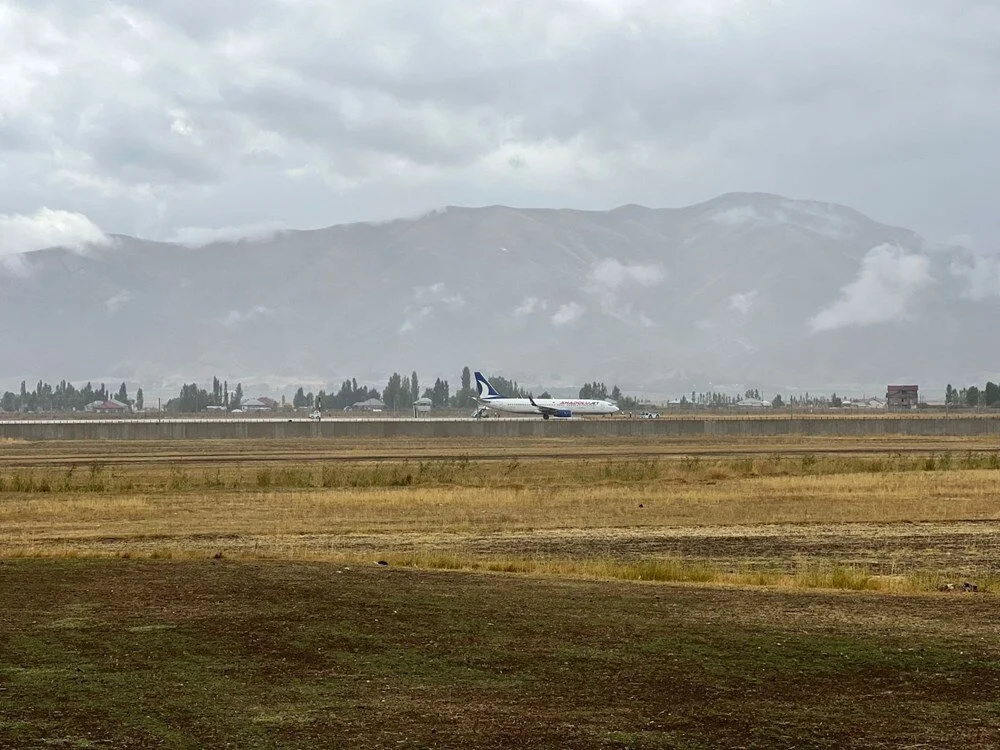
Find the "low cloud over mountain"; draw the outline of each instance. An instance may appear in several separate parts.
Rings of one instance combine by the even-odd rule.
[[[450,208],[412,219],[298,231],[261,226],[239,231],[200,229],[178,237],[183,244],[155,243],[122,236],[109,238],[85,216],[49,211],[26,217],[0,216],[0,306],[6,345],[0,349],[0,376],[7,380],[111,376],[148,381],[209,376],[307,378],[334,381],[346,376],[379,380],[394,369],[454,379],[465,364],[539,383],[577,383],[596,378],[667,392],[726,383],[757,383],[773,387],[877,387],[895,379],[934,384],[971,382],[995,374],[990,335],[1000,299],[1000,258],[979,251],[933,246],[908,230],[882,225],[847,207],[760,194],[731,194],[681,210],[625,206],[611,211],[525,210],[504,207]]]

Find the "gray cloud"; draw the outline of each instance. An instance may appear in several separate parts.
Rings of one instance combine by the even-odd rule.
[[[113,314],[117,312],[125,306],[132,300],[133,296],[132,292],[126,289],[124,289],[104,301],[104,306],[109,314]]]
[[[986,253],[955,248],[955,255],[948,269],[952,275],[964,280],[965,288],[962,292],[963,297],[976,301],[980,301],[992,296],[1000,296],[1000,256]]]
[[[260,222],[260,223],[229,227],[181,227],[168,240],[191,247],[203,247],[218,242],[227,242],[240,241],[259,242],[266,241],[285,229],[284,225],[280,222]]]
[[[443,311],[451,313],[459,312],[467,303],[460,293],[450,293],[444,282],[439,281],[429,285],[412,287],[412,304],[406,305],[403,311],[403,322],[398,329],[399,335],[407,334],[414,330],[424,321],[432,317],[436,311]]]
[[[460,310],[465,304],[465,298],[459,293],[449,293],[444,282],[439,282],[426,286],[414,287],[413,292],[414,302],[422,304],[438,305],[452,312]]]
[[[596,264],[592,269],[589,275],[590,281],[595,285],[609,289],[617,289],[623,285],[632,283],[642,286],[653,286],[658,284],[664,279],[665,275],[661,267],[657,265],[627,264],[613,258],[608,258]]]
[[[231,310],[222,321],[222,324],[228,328],[233,328],[259,320],[273,315],[274,311],[266,306],[262,305],[256,305],[246,310]]]
[[[0,215],[0,257],[24,253],[59,246],[81,253],[91,246],[101,246],[109,244],[110,240],[99,227],[84,215],[72,212],[43,208],[30,215]]]
[[[607,258],[592,266],[582,290],[597,299],[603,313],[623,322],[647,328],[656,325],[649,317],[635,310],[632,302],[621,302],[620,293],[633,291],[637,287],[651,287],[661,284],[667,275],[659,264],[626,264],[614,258]]]
[[[432,315],[434,308],[430,305],[426,305],[414,311],[408,307],[404,313],[405,320],[397,330],[400,335],[406,334],[412,331],[424,320]]]
[[[729,302],[730,309],[734,310],[745,316],[750,312],[754,305],[758,294],[758,290],[754,289],[747,292],[738,293],[731,295]]]
[[[311,0],[128,0],[91,3],[13,1],[0,8],[0,204],[7,213],[31,215],[43,205],[83,213],[110,230],[168,238],[184,227],[236,226],[275,221],[307,226],[412,213],[453,202],[606,207],[629,202],[677,206],[745,187],[846,203],[882,219],[939,237],[966,232],[987,240],[1000,226],[990,201],[996,181],[985,166],[1000,161],[998,91],[1000,8],[988,2],[905,0],[788,3],[762,0],[650,3],[632,0],[469,3],[458,0],[354,3]]]
[[[551,317],[552,324],[559,327],[570,323],[580,318],[587,310],[577,302],[570,302],[561,305]]]
[[[540,313],[545,312],[548,308],[548,300],[540,299],[534,296],[530,296],[524,298],[520,304],[514,309],[513,314],[516,318],[521,318],[529,316],[535,313]]]
[[[827,331],[846,326],[860,326],[902,319],[907,316],[907,303],[911,296],[934,281],[930,273],[930,259],[925,256],[908,252],[901,247],[890,245],[881,245],[870,250],[863,259],[857,279],[843,287],[840,298],[811,319],[809,325],[813,332]]]

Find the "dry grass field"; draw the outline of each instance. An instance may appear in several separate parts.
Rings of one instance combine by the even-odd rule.
[[[631,441],[382,441],[264,441],[142,444],[6,443],[0,446],[0,747],[615,747],[995,747],[1000,741],[1000,668],[995,594],[1000,588],[1000,447],[981,440],[892,438],[883,440]]]
[[[456,452],[471,446],[453,440],[311,446],[308,442],[235,444],[126,446],[25,445],[6,449],[0,461],[0,556],[103,555],[188,558],[212,556],[361,562],[379,558],[394,565],[538,572],[555,574],[792,585],[836,585],[903,590],[935,588],[957,578],[974,578],[983,590],[995,587],[1000,568],[994,536],[1000,519],[1000,453],[975,440],[894,441],[616,442],[598,459],[597,444],[585,441],[530,441],[478,446],[473,458]]]

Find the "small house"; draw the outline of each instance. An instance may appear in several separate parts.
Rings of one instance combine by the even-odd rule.
[[[88,404],[84,407],[85,411],[106,414],[115,414],[126,413],[132,410],[130,405],[113,399],[106,401],[95,401]]]
[[[358,411],[380,412],[385,409],[385,403],[379,399],[374,397],[363,401],[355,403],[350,408],[351,410]]]

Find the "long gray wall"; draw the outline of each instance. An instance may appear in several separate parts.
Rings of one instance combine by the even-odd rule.
[[[928,417],[886,416],[853,418],[805,417],[735,417],[645,420],[613,419],[562,420],[518,419],[421,419],[395,420],[389,419],[312,421],[306,420],[135,420],[0,421],[0,439],[36,440],[111,440],[343,438],[448,437],[456,438],[629,437],[741,437],[794,435],[835,437],[900,435],[923,436],[1000,436],[1000,417]]]

